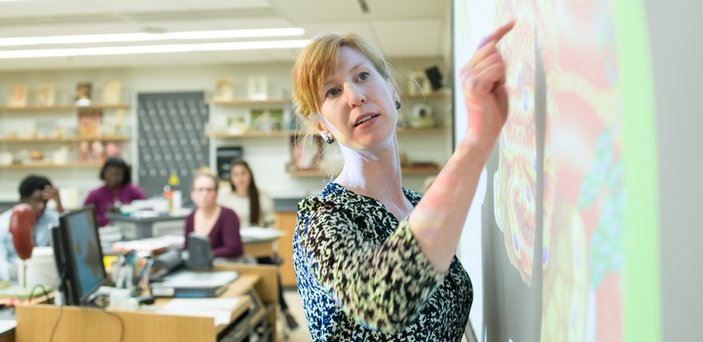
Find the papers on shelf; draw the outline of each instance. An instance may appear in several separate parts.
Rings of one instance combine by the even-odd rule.
[[[284,236],[286,232],[276,229],[272,228],[254,227],[248,227],[244,228],[241,228],[240,233],[243,242],[249,242],[263,240],[270,240]]]
[[[162,282],[153,284],[152,285],[164,287],[185,288],[200,288],[225,286],[238,278],[238,273],[234,271],[202,272],[184,271],[178,271],[178,272],[167,275]]]
[[[202,272],[183,271],[179,271],[165,276],[161,282],[152,282],[150,285],[152,295],[156,297],[204,298],[217,297],[226,290],[227,285],[238,278],[238,273],[234,271]]]
[[[10,319],[3,319],[1,320],[0,321],[0,334],[3,334],[12,330],[15,329],[16,325],[16,320]]]
[[[166,250],[170,247],[182,248],[184,241],[184,237],[180,235],[165,235],[158,237],[127,241],[119,241],[113,244],[113,251],[118,252],[127,252],[133,250],[140,252],[145,252],[158,253]]]
[[[230,322],[234,309],[247,297],[230,297],[232,298],[200,299],[174,299],[159,309],[159,313],[190,316],[196,316],[213,317],[215,321],[215,325],[223,325]]]

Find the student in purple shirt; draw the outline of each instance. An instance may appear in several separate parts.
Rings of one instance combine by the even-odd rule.
[[[104,181],[104,185],[91,191],[84,202],[84,206],[90,205],[94,205],[99,226],[104,226],[108,224],[109,220],[106,215],[109,208],[114,207],[118,207],[122,204],[128,204],[135,200],[146,198],[144,191],[138,186],[131,183],[131,168],[125,161],[119,158],[108,158],[104,164],[100,172],[100,179]]]
[[[233,210],[217,205],[218,181],[214,173],[206,169],[200,169],[195,175],[191,191],[191,199],[197,208],[185,218],[185,249],[188,249],[188,236],[193,233],[204,236],[208,236],[214,257],[231,258],[236,258],[243,255],[243,247],[240,235],[240,225],[238,217]]]

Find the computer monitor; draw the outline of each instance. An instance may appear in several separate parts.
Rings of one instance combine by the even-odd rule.
[[[61,283],[62,290],[65,295],[65,304],[70,305],[87,305],[90,295],[106,282],[107,276],[103,261],[103,256],[95,216],[94,208],[90,206],[63,214],[60,218],[60,226],[52,228],[54,254]]]

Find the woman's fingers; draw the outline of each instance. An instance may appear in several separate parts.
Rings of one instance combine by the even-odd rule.
[[[509,32],[511,31],[515,24],[515,21],[510,21],[487,36],[480,42],[478,47],[479,49],[489,42],[493,42],[496,44]]]
[[[480,93],[488,93],[492,92],[498,83],[502,78],[505,72],[505,66],[502,64],[494,64],[478,71],[473,78],[473,83],[472,88]]]
[[[473,68],[479,63],[489,56],[498,52],[497,45],[493,42],[489,42],[477,50],[473,55],[468,62],[465,67]]]
[[[474,70],[482,70],[496,64],[503,64],[503,61],[501,56],[496,50],[496,52],[492,54],[487,56],[483,59],[477,62],[477,63],[474,68]]]
[[[497,45],[504,36],[514,28],[515,22],[511,21],[496,30],[492,33],[485,37],[479,44],[477,50],[467,64],[468,67],[473,67],[487,56],[492,54],[498,52]]]
[[[504,81],[505,75],[505,64],[498,51],[476,62],[476,64],[472,67],[468,67],[462,70],[461,75],[466,88],[467,85],[472,89],[484,92],[492,90],[496,84],[501,85]]]

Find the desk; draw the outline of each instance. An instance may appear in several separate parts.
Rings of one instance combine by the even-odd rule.
[[[256,257],[264,257],[273,255],[273,253],[278,251],[278,240],[286,234],[285,232],[272,228],[259,228],[247,227],[240,230],[243,247],[243,251],[244,255]]]
[[[254,238],[242,236],[242,241],[243,253],[245,256],[260,257],[270,256],[278,251],[278,240],[284,235],[283,231],[280,236],[276,236],[263,238]],[[134,249],[138,251],[149,251],[149,248],[163,248],[167,246],[170,248],[176,248],[181,249],[186,239],[182,235],[182,231],[173,238],[169,237],[155,238],[159,241],[153,241],[153,238],[146,238],[146,239],[119,241],[122,245],[121,248]],[[113,250],[114,242],[102,243],[103,255],[116,255],[120,252]],[[150,243],[144,243],[148,241]],[[246,230],[247,228],[242,229]]]
[[[143,218],[128,217],[113,213],[107,213],[107,217],[110,219],[111,223],[122,228],[123,236],[128,240],[139,239],[170,234],[182,235],[184,230],[186,214],[174,215],[164,215],[152,217],[141,217]]]
[[[146,311],[111,311],[112,315],[93,308],[77,307],[64,307],[61,314],[60,308],[52,305],[23,305],[17,307],[16,313],[17,327],[15,333],[16,341],[48,341],[57,318],[62,315],[54,337],[54,341],[100,341],[115,340],[120,332],[120,319],[124,322],[123,331],[123,341],[213,341],[226,326],[215,326],[213,317],[203,317],[167,315]],[[214,271],[233,270],[239,272],[240,277],[228,287],[222,297],[232,297],[243,296],[243,302],[232,311],[232,320],[238,327],[243,323],[249,330],[265,320],[271,328],[271,341],[278,341],[275,325],[278,296],[276,281],[276,268],[271,266],[223,264],[215,267]],[[260,298],[266,309],[245,316],[251,295]],[[158,299],[157,305],[163,304],[169,299]]]

